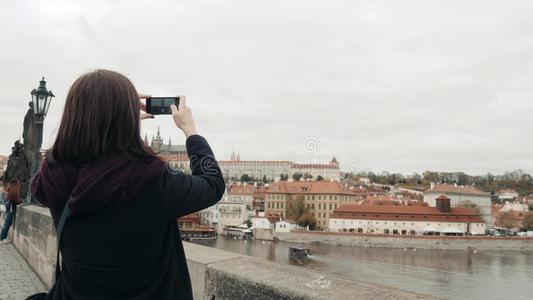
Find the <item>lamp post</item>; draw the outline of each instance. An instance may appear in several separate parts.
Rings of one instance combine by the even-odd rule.
[[[35,132],[34,139],[34,157],[32,167],[32,177],[36,174],[38,170],[41,157],[40,156],[40,151],[42,144],[43,126],[44,120],[48,111],[51,101],[51,99],[56,96],[51,91],[47,90],[46,86],[46,82],[43,76],[38,88],[31,91],[31,95],[33,107]],[[34,202],[33,197],[27,197],[30,198],[30,202]]]

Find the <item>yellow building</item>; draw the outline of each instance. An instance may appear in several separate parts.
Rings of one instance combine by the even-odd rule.
[[[337,181],[297,181],[291,182],[283,181],[279,181],[272,185],[266,194],[265,203],[265,211],[268,215],[274,213],[279,215],[285,220],[288,216],[288,208],[292,205],[296,205],[299,201],[303,202],[303,205],[308,212],[313,215],[316,220],[316,226],[318,230],[327,230],[328,227],[330,214],[336,209],[345,204],[355,204],[359,198],[356,193],[345,185]]]

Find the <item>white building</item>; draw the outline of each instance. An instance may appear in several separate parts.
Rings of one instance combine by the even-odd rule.
[[[449,198],[443,196],[440,201],[448,202],[448,210],[445,205],[439,208],[435,207],[422,206],[394,205],[343,205],[333,213],[329,220],[329,231],[336,232],[349,232],[371,234],[398,235],[463,235],[467,234],[476,235],[481,235],[485,234],[485,224],[479,214],[475,210],[466,208],[449,208]]]
[[[239,184],[232,184],[228,189],[228,201],[236,203],[245,203],[245,216],[246,220],[250,220],[255,215],[254,208],[254,200],[253,195],[256,189],[255,185]]]
[[[219,228],[223,228],[229,226],[238,226],[243,224],[247,220],[248,220],[246,212],[246,204],[241,202],[222,201],[218,203],[219,217]]]
[[[219,219],[219,212],[218,203],[201,211],[200,210],[199,214],[201,218],[201,223],[207,225],[211,226],[218,227]]]
[[[242,175],[246,174],[260,181],[264,176],[268,179],[274,179],[279,178],[281,174],[291,177],[296,173],[312,175],[315,180],[319,175],[328,180],[340,180],[341,174],[338,163],[334,156],[329,163],[323,164],[300,164],[288,161],[248,160],[240,160],[239,156],[232,155],[232,160],[222,160],[218,161],[220,167],[225,178],[235,178],[240,179]]]
[[[206,225],[213,226],[217,229],[219,222],[219,202],[212,206],[207,208],[200,211],[199,210],[199,214],[201,218],[201,223]],[[228,201],[229,197],[227,189],[225,189],[221,202]]]
[[[488,227],[492,222],[492,209],[490,193],[483,192],[472,186],[464,186],[448,184],[432,184],[431,188],[424,192],[424,202],[428,203],[429,206],[436,207],[436,200],[440,195],[444,195],[451,199],[451,207],[461,207],[465,202],[469,202],[475,204],[481,212],[481,215]]]
[[[252,220],[252,225],[254,229],[270,229],[274,226],[273,225],[265,215],[265,213],[263,212],[259,212],[258,215],[253,217]]]
[[[498,199],[502,202],[508,201],[512,201],[518,199],[519,195],[515,190],[509,189],[502,189],[497,192],[498,196]]]
[[[304,229],[299,226],[295,222],[286,220],[283,220],[276,222],[274,228],[275,226],[275,232],[282,232],[287,233],[291,231],[291,230],[302,229]]]

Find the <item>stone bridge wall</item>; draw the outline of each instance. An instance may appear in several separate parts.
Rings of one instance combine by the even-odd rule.
[[[401,291],[388,287],[346,280],[299,267],[279,264],[265,260],[229,252],[189,243],[184,243],[195,299],[376,299],[427,299],[431,297]],[[42,280],[49,287],[53,284],[56,249],[56,234],[47,208],[31,205],[20,205],[18,209],[14,227],[14,244],[23,257]]]

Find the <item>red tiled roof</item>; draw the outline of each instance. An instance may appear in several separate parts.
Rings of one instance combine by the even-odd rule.
[[[358,219],[381,220],[418,221],[432,221],[455,222],[476,222],[483,223],[479,213],[473,209],[457,207],[451,209],[451,212],[441,212],[438,208],[426,206],[390,205],[343,205],[334,211],[330,218]]]
[[[252,195],[254,192],[256,187],[252,185],[240,185],[232,184],[228,189],[228,194],[233,195]]]
[[[449,200],[451,199],[447,197],[447,196],[443,194],[441,195],[437,198],[435,199],[438,200]]]
[[[491,194],[484,192],[483,192],[476,188],[472,186],[465,186],[446,184],[436,184],[433,189],[429,189],[424,192],[427,193],[445,193],[460,194],[475,195],[484,196],[488,196]]]

